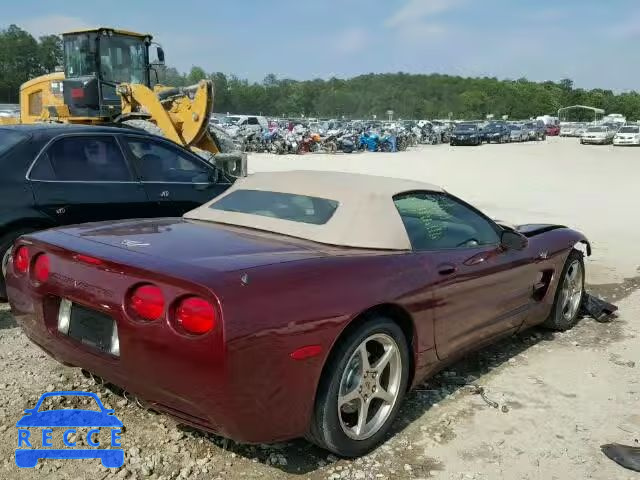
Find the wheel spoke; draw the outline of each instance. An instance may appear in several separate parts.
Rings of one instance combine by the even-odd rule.
[[[570,297],[568,288],[562,288],[561,293],[560,300],[559,304],[563,307],[562,308],[563,313],[565,309],[570,300]]]
[[[358,392],[358,386],[356,386],[353,390],[349,392],[344,395],[340,395],[338,398],[338,406],[340,407],[353,401],[360,398]]]
[[[361,402],[360,408],[358,412],[358,420],[356,425],[354,429],[357,435],[361,435],[366,425],[370,403],[370,400]]]
[[[393,395],[384,389],[378,384],[377,390],[376,391],[374,395],[374,397],[378,398],[382,400],[386,403],[390,405],[392,405],[394,401],[394,395]]]
[[[380,375],[381,375],[391,359],[396,354],[395,350],[393,346],[389,346],[385,351],[378,361],[372,366],[372,370],[375,370]]]
[[[359,354],[360,354],[362,369],[363,372],[368,370],[370,369],[369,356],[366,346],[366,342],[363,342],[358,349]]]

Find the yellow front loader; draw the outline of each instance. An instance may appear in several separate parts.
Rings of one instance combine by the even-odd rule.
[[[151,63],[149,57],[152,40],[151,35],[106,28],[63,33],[64,59],[64,71],[44,75],[24,83],[20,89],[20,118],[0,118],[0,124],[50,122],[94,124],[123,124],[163,136],[197,153],[218,165],[229,176],[238,177],[247,175],[247,156],[236,150],[232,141],[209,123],[213,107],[214,90],[211,80],[203,80],[191,87],[169,87],[156,84],[152,87],[152,75],[157,75],[156,66],[164,64],[164,51],[157,45],[158,63]]]

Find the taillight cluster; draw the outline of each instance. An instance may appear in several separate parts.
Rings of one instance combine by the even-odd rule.
[[[32,278],[39,283],[44,283],[48,281],[50,273],[50,265],[49,256],[44,253],[38,253],[32,260],[28,247],[24,246],[20,246],[15,250],[13,259],[14,263],[14,269],[17,274],[27,274],[31,269]]]
[[[156,322],[164,318],[167,311],[175,327],[189,334],[202,335],[214,329],[217,319],[215,307],[208,301],[200,297],[194,296],[182,297],[175,301],[174,307],[168,309],[162,290],[157,286],[150,284],[143,284],[134,288],[128,296],[127,307],[132,315],[143,321]]]

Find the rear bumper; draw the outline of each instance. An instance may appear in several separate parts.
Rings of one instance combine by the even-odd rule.
[[[295,362],[272,341],[270,349],[261,344],[255,347],[241,342],[233,347],[209,344],[206,348],[181,345],[175,335],[155,334],[146,326],[146,333],[129,325],[125,316],[112,312],[118,326],[121,356],[117,358],[82,344],[57,331],[57,326],[52,319],[58,299],[43,297],[14,277],[8,275],[8,291],[14,316],[28,338],[59,362],[65,365],[84,369],[138,397],[143,404],[167,414],[182,423],[245,443],[267,443],[292,439],[305,435],[308,427],[315,396],[315,390],[323,359],[318,357],[306,362]]]

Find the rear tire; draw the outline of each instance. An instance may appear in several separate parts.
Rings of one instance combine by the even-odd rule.
[[[544,327],[558,331],[563,331],[569,329],[574,326],[578,318],[584,295],[584,282],[585,272],[583,254],[577,250],[572,250],[566,261],[563,269],[556,289],[553,306],[550,314],[543,324]]]
[[[332,351],[320,381],[308,438],[312,442],[343,457],[358,457],[372,450],[383,441],[397,414],[408,386],[410,357],[407,340],[401,328],[387,317],[375,316],[368,319],[364,324],[341,339]],[[383,356],[388,360],[379,367],[375,367]],[[366,352],[366,364],[363,359]]]
[[[0,274],[0,301],[6,301],[7,299],[6,285],[5,280],[6,270],[8,266],[8,262],[11,256],[13,249],[13,243],[21,236],[33,232],[33,229],[21,229],[9,233],[0,238],[0,267],[1,265]]]

